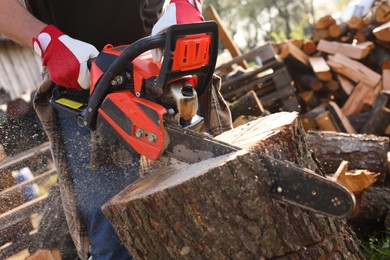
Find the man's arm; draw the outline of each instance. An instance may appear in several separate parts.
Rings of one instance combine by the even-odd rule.
[[[0,32],[8,37],[14,41],[22,45],[27,47],[32,48],[32,39],[36,37],[42,30],[45,26],[47,25],[37,19],[27,11],[25,7],[16,0],[0,0]]]

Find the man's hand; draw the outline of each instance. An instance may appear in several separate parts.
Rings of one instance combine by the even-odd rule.
[[[51,79],[57,84],[65,87],[79,89],[77,90],[89,89],[90,85],[90,75],[88,67],[88,60],[97,56],[99,52],[95,47],[90,44],[74,39],[63,33],[53,25],[49,25],[44,28],[36,38],[33,38],[33,49],[42,57],[43,65],[48,67]]]
[[[165,12],[154,26],[152,30],[152,36],[165,32],[167,28],[173,25],[178,24],[192,23],[196,22],[200,22],[204,21],[201,12],[202,5],[201,0],[171,0]],[[162,58],[163,52],[160,48],[152,50],[152,55],[155,62],[160,62]]]

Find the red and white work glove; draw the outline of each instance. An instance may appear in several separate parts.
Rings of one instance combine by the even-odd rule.
[[[80,90],[85,89],[89,89],[90,85],[90,73],[88,67],[88,60],[97,56],[99,52],[93,45],[74,39],[66,35],[53,25],[47,25],[36,38],[33,38],[33,47],[36,53],[40,54],[44,66],[48,68],[52,81],[61,86]]]
[[[176,24],[180,24],[200,22],[204,21],[202,14],[202,0],[171,0],[165,11],[161,17],[157,22],[152,29],[152,36],[165,32],[167,28],[171,26]],[[155,62],[160,62],[162,58],[163,53],[163,49],[152,49],[152,55]]]

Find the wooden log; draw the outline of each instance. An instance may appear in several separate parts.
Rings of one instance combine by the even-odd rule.
[[[315,74],[318,79],[324,81],[328,81],[332,80],[332,73],[329,66],[328,65],[323,57],[309,57],[309,62]]]
[[[319,29],[328,29],[330,25],[336,24],[336,20],[330,15],[326,15],[322,17],[317,21],[315,22],[315,26],[314,26],[316,30]]]
[[[354,34],[354,41],[355,39],[358,43],[363,42],[369,41],[373,41],[375,38],[373,34],[373,30],[374,28],[370,25],[358,31]]]
[[[350,216],[348,223],[353,226],[355,230],[359,230],[363,234],[372,234],[378,232],[382,232],[387,229],[386,225],[386,221],[389,217],[390,207],[390,187],[383,187],[375,186],[371,187],[364,191],[362,195],[357,197],[357,206],[354,215]]]
[[[360,43],[353,45],[354,44],[341,43],[333,41],[320,40],[317,46],[317,50],[331,54],[341,53],[347,57],[359,60],[365,58],[371,51],[374,47],[374,43],[372,42],[368,42]]]
[[[345,94],[349,96],[352,92],[355,86],[355,85],[352,81],[345,77],[339,74],[337,74],[337,79],[340,84],[340,85],[343,90]]]
[[[387,171],[386,159],[389,143],[389,137],[381,137],[374,135],[351,134],[321,131],[309,131],[307,137],[309,144],[326,173],[331,174],[335,173],[343,160],[349,162],[349,169],[365,169],[375,173],[381,173],[377,180],[378,183],[383,183],[385,179]]]
[[[356,16],[352,16],[347,22],[347,24],[350,30],[357,30],[355,31],[361,30],[365,28],[369,25],[363,18]]]
[[[336,53],[335,55],[329,55],[327,61],[330,66],[334,71],[343,75],[355,82],[355,83],[362,82],[371,87],[374,88],[377,86],[381,79],[381,75],[372,70],[361,63],[357,61],[351,59],[340,53]]]
[[[369,119],[366,123],[361,130],[361,133],[369,134],[373,134],[381,136],[387,135],[385,133],[386,129],[390,123],[390,93],[388,93],[382,92],[379,96],[375,105],[371,112],[371,115]]]
[[[301,92],[298,94],[301,99],[305,105],[305,107],[304,111],[307,111],[316,107],[320,105],[320,103],[314,92],[315,91],[303,91],[305,92]]]
[[[304,141],[296,113],[279,113],[265,117],[223,134],[220,138],[229,139],[233,144],[249,148],[235,153],[215,158],[180,169],[166,169],[152,174],[128,187],[103,206],[103,212],[110,220],[124,244],[136,259],[253,259],[278,257],[283,258],[310,259],[337,255],[346,258],[351,255],[358,259],[363,259],[355,236],[344,220],[323,217],[271,199],[268,192],[270,180],[259,158],[259,154],[264,153],[286,160],[291,160],[312,169],[318,170]]]
[[[377,39],[384,42],[390,42],[390,21],[380,26],[376,27],[373,31],[373,33],[376,38]]]
[[[321,40],[329,39],[329,33],[328,29],[323,29],[319,30],[315,30],[311,37],[311,40],[315,43],[319,42]]]
[[[324,87],[324,84],[317,78],[313,75],[309,74],[303,74],[298,76],[296,82],[300,88],[300,89],[305,90],[309,90],[318,91]]]
[[[358,132],[353,128],[347,117],[336,103],[332,101],[330,101],[327,107],[328,111],[330,111],[331,112],[336,123],[341,127],[341,131],[353,134]]]
[[[341,23],[339,24],[334,24],[330,26],[329,25],[328,32],[330,37],[333,38],[338,38],[342,36],[347,33],[348,27],[347,23]]]
[[[338,90],[339,90],[340,86],[339,82],[335,80],[331,80],[327,82],[326,83],[326,87],[330,90],[328,91],[335,92]]]
[[[376,4],[364,18],[365,21],[369,24],[382,24],[388,22],[390,19],[390,7],[388,1],[381,1]]]
[[[367,103],[365,101],[366,99],[370,94],[373,90],[372,88],[363,83],[359,83],[354,89],[349,97],[347,101],[342,108],[343,113],[348,116],[354,114],[361,112]]]
[[[317,48],[316,50],[316,45],[313,41],[309,40],[303,43],[302,49],[305,54],[310,55],[312,55],[316,52]]]
[[[289,42],[282,48],[282,50],[279,56],[283,59],[285,59],[288,57],[292,57],[297,60],[301,63],[306,66],[309,66],[309,57],[300,49],[293,44]]]
[[[259,117],[258,116],[264,115],[264,109],[259,99],[254,91],[252,90],[240,98],[234,103],[230,106],[232,117],[233,120],[242,115]]]

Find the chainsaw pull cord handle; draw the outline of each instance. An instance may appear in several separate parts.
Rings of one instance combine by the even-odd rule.
[[[111,85],[111,80],[117,75],[121,73],[125,70],[127,64],[132,61],[140,55],[145,52],[151,49],[160,48],[164,46],[165,42],[165,34],[160,34],[160,35],[144,37],[125,48],[125,50],[114,61],[109,67],[97,84],[94,90],[89,99],[88,105],[87,106],[78,119],[78,120],[82,120],[81,124],[85,127],[95,131],[96,126],[96,122],[98,110],[107,94]]]

